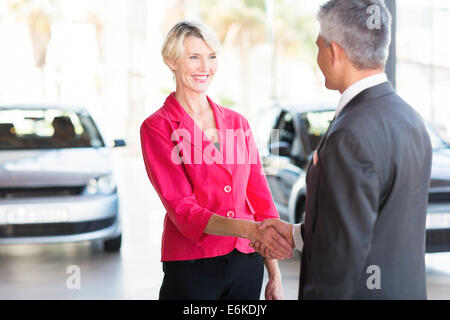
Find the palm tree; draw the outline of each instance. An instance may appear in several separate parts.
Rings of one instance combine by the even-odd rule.
[[[224,47],[237,47],[240,53],[241,74],[239,78],[241,82],[241,100],[244,110],[248,110],[250,104],[249,87],[252,79],[248,59],[251,48],[260,43],[269,42],[273,45],[272,56],[271,90],[273,99],[277,99],[277,82],[276,65],[284,57],[289,56],[304,60],[310,65],[315,66],[315,50],[316,22],[312,15],[292,10],[293,0],[250,0],[222,1],[200,0],[201,14],[203,20],[211,26],[217,33]]]
[[[315,42],[317,34],[317,23],[314,16],[309,13],[303,13],[292,9],[292,2],[295,0],[279,0],[275,2],[275,9],[276,13],[275,18],[275,38],[277,50],[283,55],[290,56],[294,56],[306,61],[310,64],[315,64],[315,56],[316,49]]]
[[[17,20],[27,23],[28,25],[30,37],[34,58],[35,66],[40,69],[42,78],[42,89],[43,95],[45,98],[45,68],[48,45],[51,37],[51,23],[58,14],[58,8],[57,3],[53,0],[46,1],[38,0],[8,0],[8,6],[9,10],[15,13]]]
[[[193,13],[215,30],[224,48],[237,48],[240,56],[240,73],[239,77],[241,92],[240,103],[245,111],[249,111],[252,77],[249,60],[250,53],[253,47],[264,42],[269,42],[272,46],[272,57],[270,63],[272,64],[271,81],[272,98],[277,99],[277,84],[276,65],[285,57],[293,57],[304,60],[311,65],[315,65],[315,49],[316,23],[313,16],[309,14],[304,14],[298,10],[292,9],[297,0],[230,0],[226,1],[216,0],[177,0],[167,12],[166,16],[163,20],[165,25],[170,27],[176,22]],[[272,10],[268,10],[271,6]]]
[[[266,33],[264,0],[229,1],[225,2],[219,0],[211,1],[202,0],[200,3],[202,19],[216,31],[219,38],[224,47],[238,47],[240,58],[240,66],[241,98],[240,100],[244,111],[249,111],[250,103],[250,93],[251,76],[249,60],[249,54],[253,46],[266,41]]]
[[[40,70],[42,79],[42,91],[44,98],[46,94],[45,87],[45,68],[47,52],[48,45],[51,37],[50,19],[49,15],[40,9],[36,9],[30,13],[28,20],[29,24],[29,30],[30,36],[33,52],[35,64]]]

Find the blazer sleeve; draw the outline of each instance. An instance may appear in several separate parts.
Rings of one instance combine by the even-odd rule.
[[[142,152],[147,173],[150,180],[161,200],[167,212],[168,216],[182,235],[196,244],[202,240],[203,232],[213,212],[201,207],[198,203],[193,192],[192,187],[186,174],[182,163],[178,164],[171,160],[171,156],[174,146],[175,146],[168,135],[163,133],[160,129],[154,127],[147,122],[143,122],[140,131]]]
[[[279,214],[274,204],[272,196],[260,159],[259,153],[254,138],[253,134],[247,121],[246,122],[247,132],[246,136],[250,165],[250,172],[246,192],[249,201],[255,212],[254,216],[256,221],[262,221],[268,219],[279,219]]]
[[[330,135],[322,149],[318,159],[322,176],[320,181],[314,230],[314,240],[311,244],[311,251],[315,253],[311,258],[311,270],[315,284],[313,291],[308,292],[306,284],[304,295],[305,299],[325,298],[332,299],[351,299],[359,284],[361,277],[366,274],[365,265],[370,252],[374,226],[377,218],[380,191],[379,180],[373,160],[365,145],[358,140],[353,134],[345,130],[339,130]]]

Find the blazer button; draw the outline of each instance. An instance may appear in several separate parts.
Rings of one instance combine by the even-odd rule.
[[[230,193],[231,191],[231,186],[227,185],[224,187],[224,191],[227,193]]]
[[[234,218],[235,214],[233,211],[228,211],[227,213],[227,217],[230,218]]]

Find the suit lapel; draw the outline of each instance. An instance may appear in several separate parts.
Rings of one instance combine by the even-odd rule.
[[[335,120],[335,116],[330,123],[330,124],[326,132],[323,137],[319,143],[319,145],[317,149],[316,148],[318,154],[318,152],[319,152],[324,143],[324,142],[328,136],[328,134]]]
[[[330,131],[334,122],[338,119],[342,117],[349,112],[359,104],[365,100],[377,98],[386,95],[390,94],[395,93],[395,91],[390,83],[391,82],[385,82],[380,84],[373,87],[368,88],[364,90],[357,95],[351,100],[350,100],[340,113],[337,118],[333,118],[324,136],[321,140],[317,149],[317,153],[319,152],[327,138]]]
[[[393,94],[396,92],[389,81],[366,89],[361,92],[352,99],[347,104],[340,113],[337,118],[333,118],[325,134],[321,140],[315,152],[318,159],[319,157],[319,153],[321,149],[325,143],[328,137],[329,133],[332,129],[334,123],[348,113],[358,105],[364,101],[381,97],[385,95]],[[308,166],[307,173],[307,177],[309,174],[309,172],[313,163],[313,157]]]

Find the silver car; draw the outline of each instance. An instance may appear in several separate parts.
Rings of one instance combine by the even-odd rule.
[[[80,241],[102,239],[105,251],[119,251],[121,246],[121,231],[117,187],[112,171],[111,148],[107,147],[96,125],[86,110],[82,108],[61,106],[32,106],[17,105],[13,106],[0,106],[0,244],[23,243],[46,243]],[[115,140],[115,147],[126,145],[123,140]]]

